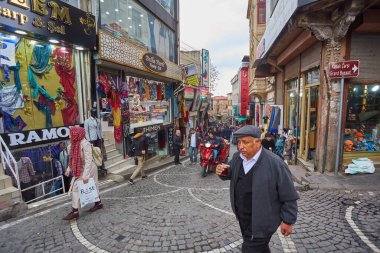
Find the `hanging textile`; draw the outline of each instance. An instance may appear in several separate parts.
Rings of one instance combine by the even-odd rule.
[[[177,118],[178,118],[178,101],[177,97],[174,97],[174,117]]]
[[[65,92],[67,98],[71,99],[75,97],[75,85],[74,87],[75,79],[75,70],[72,66],[71,68],[72,60],[72,49],[68,48],[67,47],[64,51],[62,48],[56,48],[52,56],[56,58],[54,66],[57,73],[60,77],[60,82],[62,85]]]
[[[46,45],[39,46],[35,46],[33,49],[32,58],[30,65],[30,69],[40,78],[42,78],[43,74],[50,71],[52,69],[53,65],[52,63],[49,64],[50,57],[52,48],[50,45],[46,44]]]
[[[157,100],[157,84],[156,82],[153,82],[149,83],[149,88],[150,96],[151,100]]]
[[[28,68],[28,79],[30,88],[33,89],[31,96],[33,98],[37,98],[39,92],[50,100],[54,100],[58,97],[56,96],[52,97],[49,93],[38,84],[35,78],[32,70],[30,66]]]
[[[272,126],[273,132],[278,133],[279,129],[279,127],[281,119],[281,109],[280,107],[276,107],[276,111],[274,117],[273,123]]]
[[[150,94],[150,85],[148,81],[145,81],[145,85],[146,99],[146,100],[154,100],[152,99],[151,99]]]
[[[0,112],[3,114],[4,122],[4,130],[7,132],[20,132],[27,126],[26,124],[21,117],[22,116],[16,116],[18,117],[14,118],[10,115],[7,113],[3,111],[4,112]]]
[[[157,100],[161,100],[160,101],[163,99],[162,96],[162,86],[163,86],[160,82],[157,86]]]
[[[268,131],[271,132],[272,132],[272,128],[275,114],[276,110],[276,108],[274,107],[272,107],[270,120],[269,124],[269,128]]]
[[[109,100],[109,104],[111,105],[112,109],[113,120],[114,130],[114,136],[117,143],[120,143],[122,140],[121,121],[121,105],[119,96],[116,91],[117,90],[112,90],[111,94],[111,98]]]
[[[9,69],[13,71],[14,71],[14,82],[18,91],[21,91],[22,90],[20,78],[19,74],[20,66],[20,62],[18,61],[15,66],[10,67]]]
[[[167,94],[166,98],[168,99],[172,97],[173,95],[173,90],[171,85],[167,86],[165,86],[166,90],[167,90]]]
[[[71,67],[72,61],[72,49],[67,49],[57,48],[54,52],[52,56],[56,58],[55,63],[55,69],[57,73],[60,77],[60,82],[63,87],[65,96],[66,106],[65,108],[61,110],[63,120],[65,125],[71,125],[79,123],[79,116],[78,107],[77,103],[75,99],[75,85],[74,87],[75,79],[75,68]]]
[[[38,101],[34,101],[33,100],[34,104],[40,112],[45,113],[46,120],[45,124],[47,129],[53,127],[52,120],[52,115],[55,115],[55,105],[53,101],[52,101],[47,97],[41,94],[39,97]]]
[[[16,110],[24,107],[24,101],[22,93],[17,87],[16,85],[11,85],[3,87],[0,90],[0,112],[1,110],[11,115],[13,115],[16,111]]]

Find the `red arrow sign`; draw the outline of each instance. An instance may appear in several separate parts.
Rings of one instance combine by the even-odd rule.
[[[336,78],[347,78],[358,77],[359,75],[359,60],[349,60],[351,61],[334,62],[330,63],[329,66],[329,76],[331,79]]]

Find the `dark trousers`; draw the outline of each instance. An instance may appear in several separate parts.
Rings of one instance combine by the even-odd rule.
[[[25,202],[29,201],[35,198],[35,188],[32,188],[28,190],[22,192],[22,197]],[[33,185],[32,182],[26,183],[24,183],[20,182],[20,185],[21,189],[24,189],[32,186]]]
[[[175,164],[179,164],[180,163],[179,158],[180,150],[174,149],[173,150],[173,154],[175,155],[174,162]]]
[[[242,252],[243,253],[270,253],[271,251],[269,247],[269,243],[271,239],[271,236],[267,238],[247,238],[243,237]]]

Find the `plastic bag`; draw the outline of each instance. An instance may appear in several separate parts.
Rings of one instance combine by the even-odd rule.
[[[87,184],[84,184],[82,180],[78,180],[76,181],[78,189],[80,196],[80,201],[81,207],[83,207],[88,204],[98,202],[96,201],[100,201],[99,196],[99,194],[96,187],[95,182],[93,178],[90,178]]]
[[[375,168],[373,163],[370,159],[366,158],[360,158],[356,159],[352,159],[352,161],[353,163],[348,165],[348,167],[345,171],[346,174],[350,174],[369,173],[373,173],[375,172]]]

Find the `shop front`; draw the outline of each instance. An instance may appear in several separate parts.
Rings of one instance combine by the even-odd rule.
[[[90,86],[91,78],[90,64],[91,52],[96,44],[95,18],[90,14],[60,1],[51,1],[45,4],[33,4],[35,1],[8,1],[2,3],[0,25],[0,80],[1,84],[0,93],[0,132],[2,137],[6,142],[17,163],[12,169],[18,168],[20,174],[25,175],[20,181],[22,190],[32,187],[22,193],[24,201],[28,203],[61,193],[65,191],[63,173],[67,166],[67,157],[62,152],[67,151],[68,130],[69,126],[83,123],[91,96]],[[10,168],[6,168],[6,174],[11,175]],[[4,156],[1,163],[5,164]],[[14,183],[18,180],[13,177]]]
[[[345,83],[345,102],[343,106],[344,110],[343,117],[343,141],[342,145],[343,161],[343,166],[352,162],[352,159],[359,158],[368,158],[375,162],[380,163],[380,76],[378,71],[373,71],[380,67],[378,60],[380,52],[377,46],[380,41],[380,35],[376,34],[363,34],[353,33],[351,40],[351,53],[350,58],[360,61],[358,78],[348,79]]]
[[[174,90],[176,83],[181,81],[181,71],[178,65],[166,59],[145,50],[121,38],[117,38],[112,34],[103,30],[99,30],[99,49],[97,69],[97,86],[99,102],[100,107],[104,113],[109,114],[112,119],[113,129],[113,134],[119,150],[123,152],[127,155],[132,155],[130,151],[133,135],[141,129],[146,133],[149,143],[148,158],[155,156],[165,156],[170,154],[170,146],[169,139],[173,126],[175,111],[174,103],[178,103],[174,94]]]

